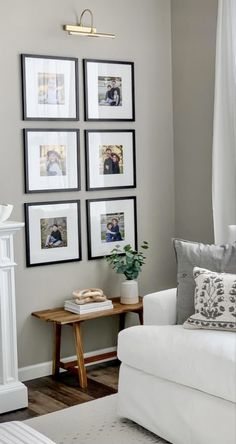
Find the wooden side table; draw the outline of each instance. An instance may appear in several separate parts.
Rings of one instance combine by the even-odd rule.
[[[141,325],[143,322],[143,308],[142,297],[137,304],[124,305],[119,302],[119,298],[112,298],[113,305],[112,309],[80,315],[65,311],[62,307],[40,311],[33,312],[32,315],[44,321],[52,322],[54,327],[53,365],[52,373],[55,378],[59,375],[60,368],[73,370],[78,374],[80,386],[83,388],[87,388],[87,377],[85,364],[118,356],[116,352],[111,352],[103,354],[99,354],[91,357],[84,357],[83,346],[81,332],[81,324],[82,322],[104,317],[119,315],[120,319],[120,330],[124,329],[125,315],[126,313],[131,312],[138,313]],[[62,362],[60,357],[61,343],[61,327],[64,325],[69,325],[73,327],[77,360],[64,363]]]

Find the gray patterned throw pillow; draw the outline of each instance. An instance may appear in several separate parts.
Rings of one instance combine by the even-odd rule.
[[[174,239],[173,241],[177,262],[177,279],[178,283],[177,288],[177,324],[182,324],[186,321],[188,317],[194,314],[194,296],[195,284],[193,276],[193,271],[194,267],[198,267],[222,273],[222,272],[236,274],[236,243],[229,245],[212,245],[178,239]]]
[[[193,275],[196,284],[194,300],[195,298],[195,314],[189,317],[184,324],[184,328],[192,328],[224,330],[236,332],[236,275],[232,274],[214,272],[197,267],[195,267],[193,271]]]

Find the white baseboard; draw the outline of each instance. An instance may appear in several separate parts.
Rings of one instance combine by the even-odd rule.
[[[51,375],[52,373],[52,361],[47,361],[49,362],[45,362],[41,363],[20,368],[19,367],[18,373],[18,377],[21,382],[22,382],[42,377]],[[102,354],[111,352],[116,351],[117,347],[111,347],[109,348],[103,349],[95,351],[85,353],[84,356],[86,357],[90,357],[94,356],[98,354]],[[76,355],[64,358],[61,358],[62,361],[67,362],[74,360],[76,360]],[[109,358],[101,361],[97,361],[100,363],[110,361],[115,359],[117,358]],[[86,366],[93,365],[97,362],[93,362],[93,363],[86,364]],[[61,371],[65,371],[62,368]]]

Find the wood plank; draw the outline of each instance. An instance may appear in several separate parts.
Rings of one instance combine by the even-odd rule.
[[[114,365],[109,365],[103,364],[104,366],[102,370],[102,365],[101,363],[99,367],[96,367],[89,369],[87,373],[88,375],[89,380],[95,380],[95,381],[106,385],[116,390],[118,390],[119,365],[117,365],[117,360]]]
[[[52,373],[54,377],[57,377],[59,373],[60,369],[60,358],[61,338],[61,324],[54,323],[54,335],[53,354],[53,362]]]
[[[96,381],[89,378],[88,379],[88,385],[86,391],[87,393],[95,399],[96,399],[113,394],[114,394],[118,391],[110,387],[109,387],[106,385]]]
[[[24,421],[32,418],[39,415],[29,408],[25,409],[21,409],[16,411],[4,413],[5,414],[0,414],[0,423],[6,422],[9,421]]]
[[[64,403],[59,401],[58,400],[39,391],[34,391],[33,397],[31,392],[30,394],[29,392],[29,407],[31,410],[39,415],[41,415],[49,413],[60,410],[68,406]]]
[[[122,304],[119,302],[119,298],[113,299],[113,300],[114,307],[109,310],[104,310],[93,312],[88,314],[80,315],[71,313],[67,311],[62,307],[46,310],[34,312],[33,311],[32,315],[42,320],[52,322],[56,322],[62,324],[62,325],[67,324],[71,324],[75,322],[81,322],[87,320],[116,315],[122,313],[134,312],[138,313],[143,310],[142,297],[137,304]]]
[[[84,357],[84,362],[85,364],[98,362],[101,361],[108,359],[115,358],[117,358],[117,354],[116,351],[111,351],[113,352],[109,352],[88,357]],[[78,366],[78,361],[76,360],[72,360],[74,361],[70,361],[66,362],[60,361],[60,367],[66,370],[71,369]]]
[[[73,325],[75,341],[75,345],[77,358],[78,364],[77,370],[79,379],[80,385],[83,389],[87,387],[87,378],[84,360],[84,356],[82,342],[81,334],[80,325],[79,323],[74,323]]]
[[[33,312],[31,315],[43,320],[47,320],[48,317],[50,317],[50,314],[55,314],[55,315],[59,312],[60,314],[63,309],[63,307],[56,307],[58,308],[49,309],[38,311]]]
[[[85,364],[96,362],[100,362],[98,361],[103,360],[117,357],[117,352],[115,351],[111,351],[113,352],[109,352],[101,354],[96,354],[98,355],[91,356],[84,358]]]
[[[73,373],[65,372],[61,373],[56,381],[50,376],[40,378],[24,382],[28,389],[30,401],[30,407],[16,411],[4,413],[0,415],[0,422],[19,420],[25,420],[37,416],[46,410],[51,412],[66,407],[75,405],[106,396],[117,392],[119,364],[119,361],[113,361],[113,364],[105,363],[94,366],[88,367],[88,388],[82,389],[79,385],[78,378],[73,375]]]
[[[78,361],[77,360],[73,360],[73,361],[66,362],[60,361],[60,367],[66,370],[69,369],[78,365]]]
[[[79,382],[77,377],[75,377],[75,373],[73,372],[65,372],[61,374],[60,375],[60,382],[64,382],[67,386],[71,386],[75,390],[79,391],[81,393],[85,393],[94,399],[96,399],[113,394],[117,392],[113,387],[108,386],[104,383],[103,383],[98,380],[90,379],[88,375],[87,384],[87,388],[83,389],[80,387]]]
[[[41,387],[40,392],[48,396],[53,399],[58,401],[64,404],[68,407],[86,402],[94,399],[93,398],[93,397],[86,393],[67,386],[61,383],[59,383],[57,387],[57,390],[54,386],[46,385]]]

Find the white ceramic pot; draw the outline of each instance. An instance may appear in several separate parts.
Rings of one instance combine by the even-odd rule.
[[[121,283],[121,289],[120,302],[123,304],[135,304],[139,302],[138,282],[136,281],[138,280],[127,280]]]
[[[9,218],[11,214],[13,209],[13,205],[9,204],[0,204],[0,223],[4,222]]]

